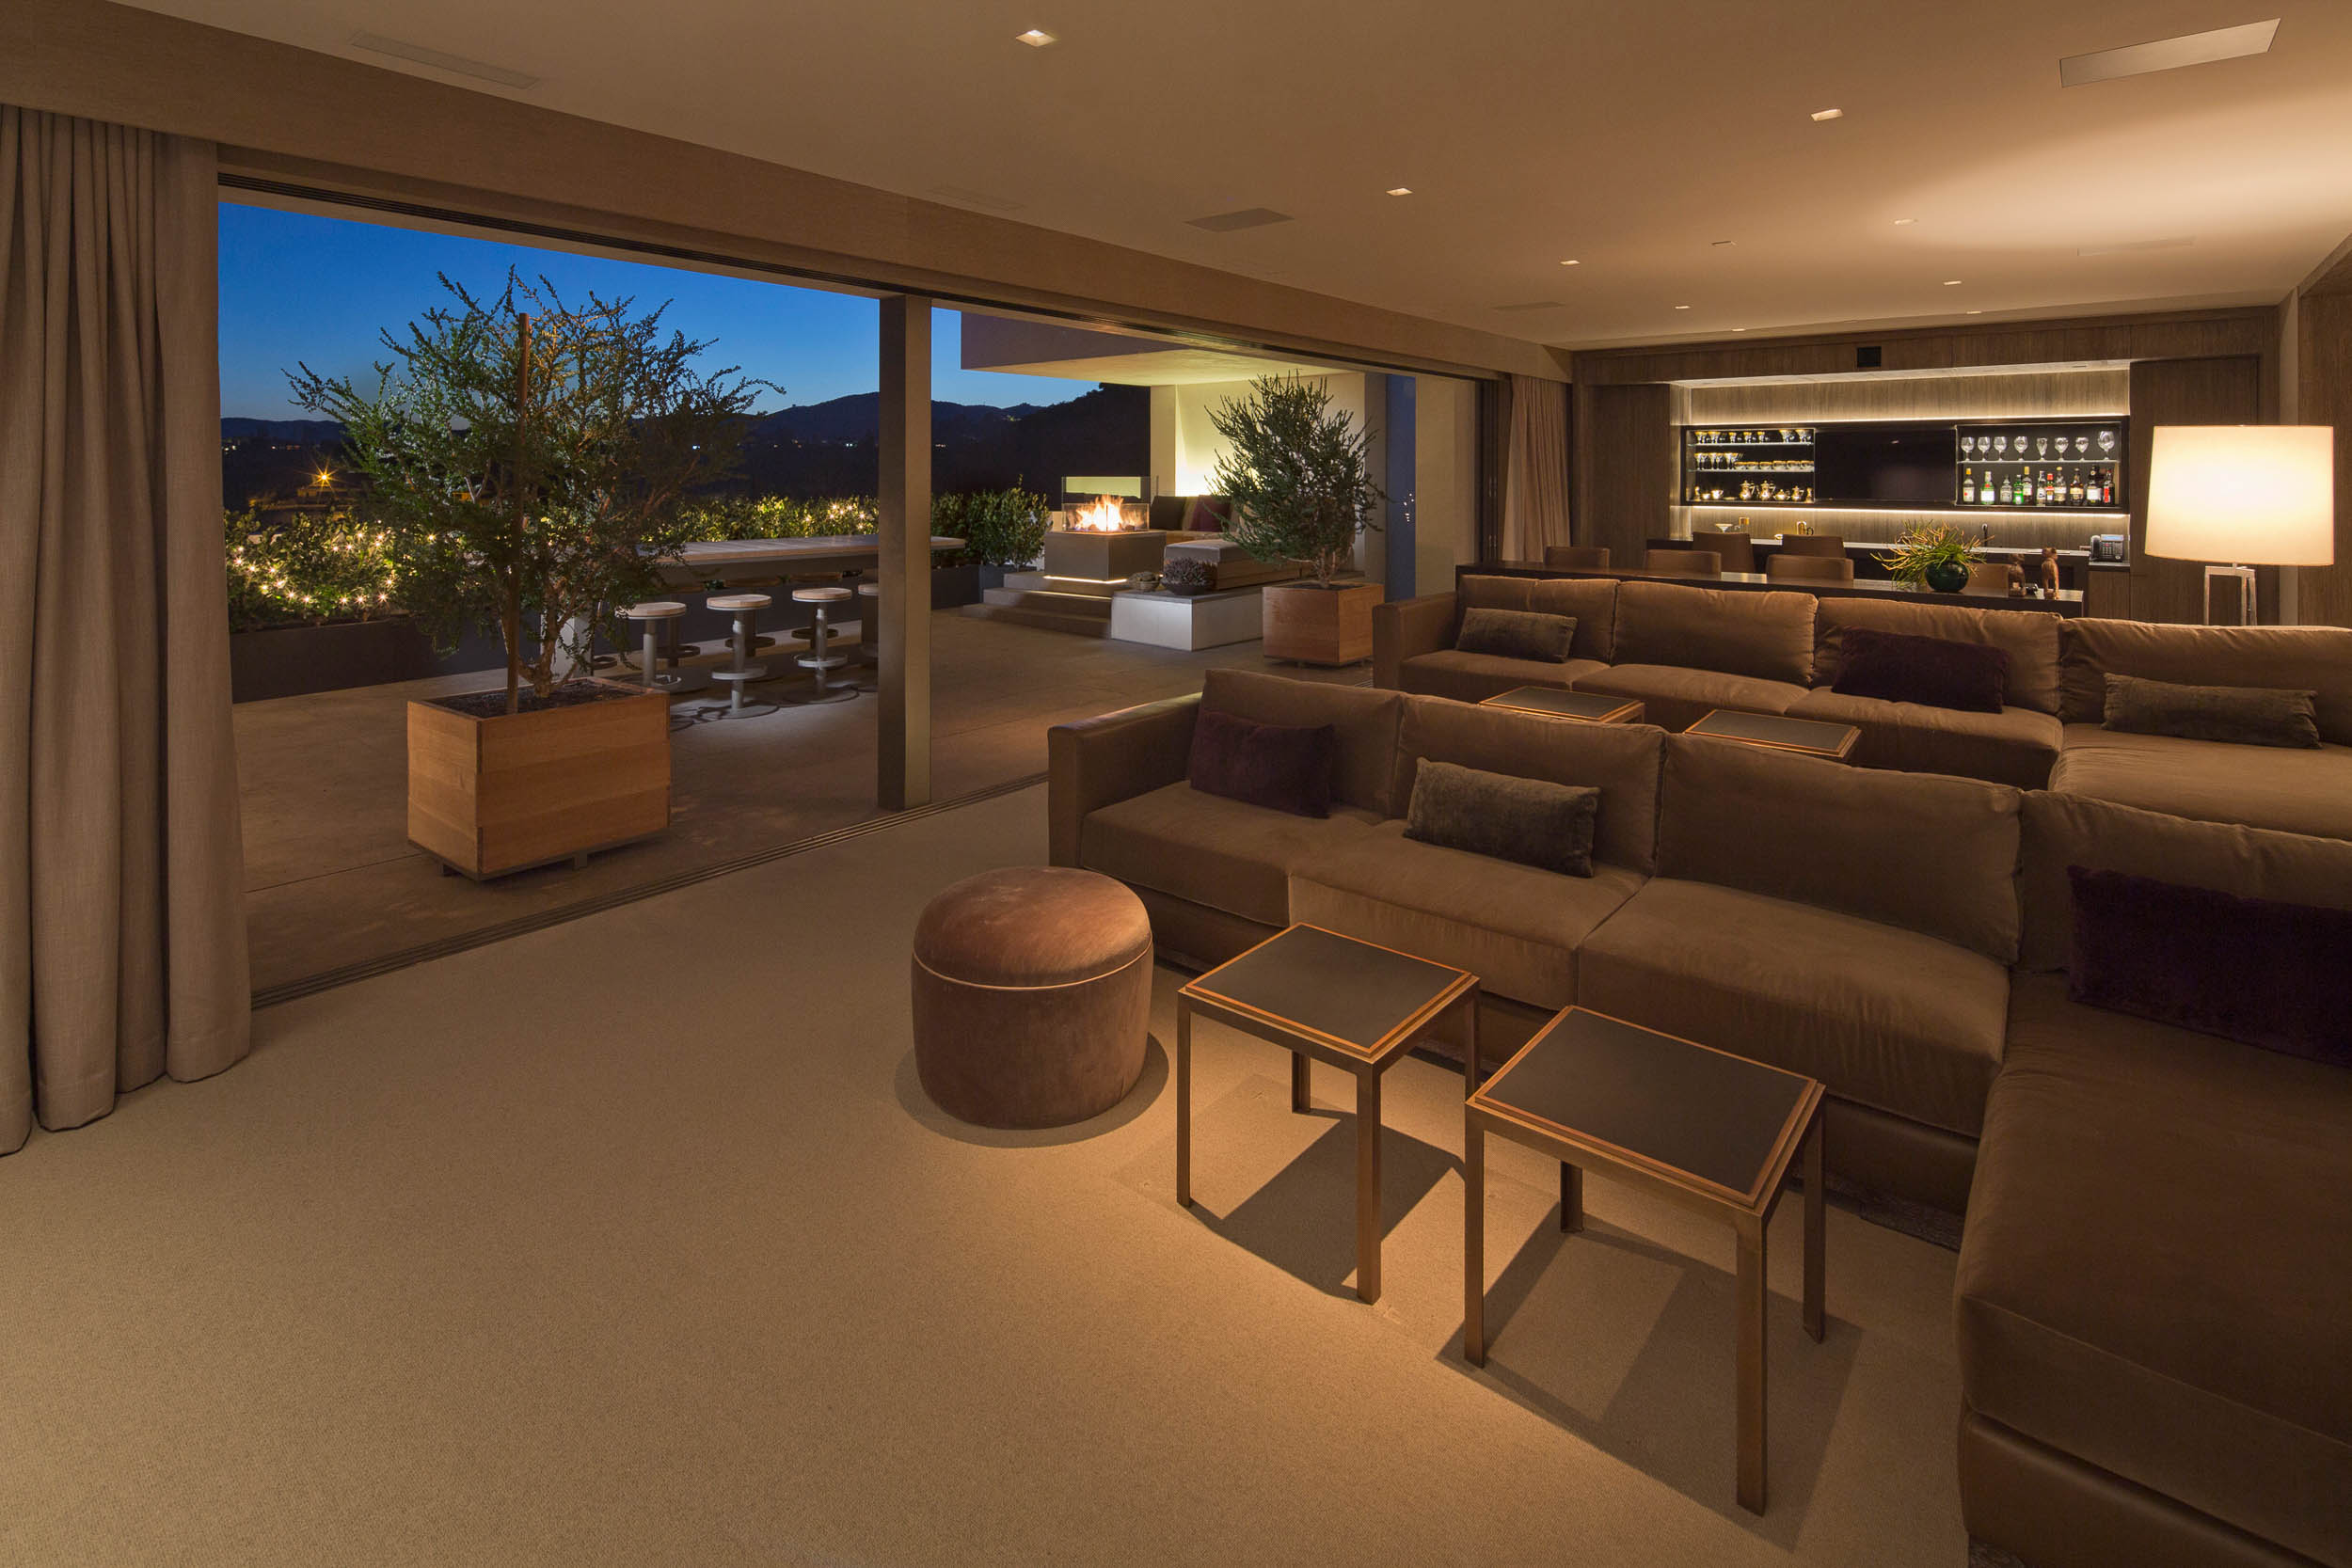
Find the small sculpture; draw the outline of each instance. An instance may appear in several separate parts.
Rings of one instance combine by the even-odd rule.
[[[2044,546],[2042,551],[2040,573],[2040,584],[2042,595],[2046,597],[2054,597],[2059,591],[2060,582],[2058,551],[2055,546]]]

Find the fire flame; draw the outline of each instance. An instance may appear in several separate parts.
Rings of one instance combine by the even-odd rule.
[[[1126,528],[1122,507],[1118,498],[1104,496],[1071,514],[1069,529],[1079,531],[1120,531]]]

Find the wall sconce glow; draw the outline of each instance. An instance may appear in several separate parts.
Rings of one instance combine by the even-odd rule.
[[[1042,48],[1057,41],[1056,36],[1037,28],[1032,28],[1016,35],[1016,40],[1034,48]]]
[[[1413,194],[1410,187],[1398,186],[1387,189],[1385,194],[1391,197],[1402,197]]]
[[[1810,115],[1810,119],[1818,122],[1833,120],[1842,118],[1843,110],[1836,108],[1830,108],[1814,112]]]

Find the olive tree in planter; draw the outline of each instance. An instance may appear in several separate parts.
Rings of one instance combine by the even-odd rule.
[[[1351,565],[1358,538],[1373,529],[1385,496],[1370,476],[1365,435],[1344,410],[1334,410],[1327,388],[1300,378],[1269,376],[1254,381],[1248,396],[1212,410],[1211,420],[1229,447],[1215,467],[1215,488],[1232,503],[1227,534],[1254,559],[1272,563],[1301,563],[1312,573],[1312,580],[1270,585],[1263,591],[1263,647],[1266,657],[1330,666],[1357,662],[1372,657],[1372,608],[1384,594],[1378,583],[1338,579]]]
[[[296,403],[341,421],[371,517],[390,536],[399,601],[446,647],[469,625],[495,627],[506,653],[504,689],[409,704],[409,838],[452,868],[478,878],[569,857],[659,832],[668,824],[670,765],[666,696],[610,681],[564,678],[567,668],[586,670],[598,617],[661,589],[658,568],[683,542],[685,502],[731,468],[758,382],[696,365],[708,344],[660,332],[661,309],[637,316],[628,298],[567,306],[544,278],[534,287],[511,271],[501,294],[485,302],[443,277],[453,302],[381,339],[393,358],[378,364],[373,391],[302,369],[290,376]]]

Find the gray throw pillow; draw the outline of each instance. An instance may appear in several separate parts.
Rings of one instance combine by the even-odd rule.
[[[1600,790],[1480,770],[1426,758],[1418,765],[1406,819],[1406,837],[1579,877],[1593,876],[1592,856]]]
[[[2315,693],[2284,689],[2184,685],[2107,673],[2104,726],[2112,731],[2271,747],[2315,749],[2322,744],[2315,720]]]
[[[1557,663],[1566,661],[1577,623],[1576,617],[1487,608],[1467,609],[1455,644],[1457,651]]]

